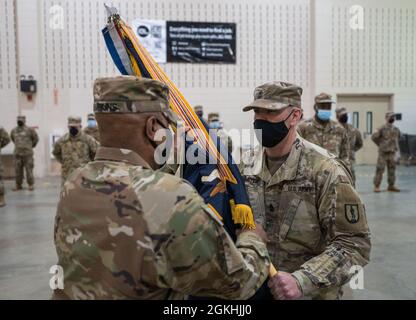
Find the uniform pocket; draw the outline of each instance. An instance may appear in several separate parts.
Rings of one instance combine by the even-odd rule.
[[[307,200],[299,197],[292,199],[289,203],[282,221],[282,225],[279,234],[279,238],[283,246],[292,250],[297,250],[309,252],[315,251],[320,244],[322,236],[319,220],[314,205]]]
[[[264,190],[264,184],[262,180],[255,178],[246,178],[245,185],[246,189],[253,212],[254,217],[256,224],[259,224],[265,227],[265,223]]]
[[[279,235],[280,240],[285,240],[295,217],[300,204],[303,200],[299,198],[295,198],[293,199],[292,199],[287,207],[286,212],[283,217],[282,224],[280,228]]]

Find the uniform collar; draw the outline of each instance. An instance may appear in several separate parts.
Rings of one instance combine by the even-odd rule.
[[[70,140],[79,140],[81,138],[82,134],[82,133],[80,130],[76,136],[72,136],[68,131],[68,136]]]
[[[264,181],[270,186],[281,182],[287,180],[287,181],[294,180],[296,177],[298,167],[303,148],[303,140],[298,134],[292,146],[292,148],[288,157],[281,167],[277,170],[272,177],[269,170],[267,167],[266,159],[265,148],[260,147],[255,150],[254,153],[252,165],[248,170],[243,173],[257,176]]]
[[[95,160],[107,160],[119,162],[125,162],[133,165],[140,166],[146,168],[151,169],[150,165],[146,162],[143,158],[133,151],[126,149],[117,148],[103,147],[99,147],[96,153]]]
[[[339,123],[339,125],[343,127],[345,130],[350,131],[355,128],[352,126],[354,125],[352,125],[348,123],[344,123],[346,124]]]
[[[316,119],[316,117],[315,115],[312,119],[312,124],[317,128],[321,130],[329,131],[333,128],[334,128],[336,123],[333,120],[329,120],[328,123],[323,124],[319,123]]]

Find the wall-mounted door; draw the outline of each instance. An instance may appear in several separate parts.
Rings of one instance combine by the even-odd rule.
[[[378,151],[377,146],[372,142],[371,137],[372,133],[385,122],[385,113],[390,110],[392,110],[392,100],[393,96],[388,94],[384,95],[380,94],[374,95],[337,94],[337,106],[345,107],[348,111],[349,115],[349,122],[359,129],[363,137],[364,144],[362,149],[356,153],[356,158],[357,164],[376,164]]]

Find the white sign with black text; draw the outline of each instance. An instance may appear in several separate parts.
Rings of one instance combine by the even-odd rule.
[[[162,20],[147,20],[137,19],[132,22],[132,28],[139,40],[142,45],[146,48],[157,63],[166,63],[167,59],[166,40],[166,21]]]

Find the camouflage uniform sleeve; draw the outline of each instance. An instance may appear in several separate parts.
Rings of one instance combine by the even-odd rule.
[[[304,138],[304,130],[305,126],[304,123],[300,123],[298,126],[297,131],[299,135],[303,138]]]
[[[91,161],[93,161],[95,157],[99,143],[92,137],[88,135],[86,135],[88,146],[89,144],[89,156]]]
[[[52,153],[57,161],[60,163],[62,163],[62,153],[61,146],[62,142],[61,141],[61,137],[54,145]]]
[[[355,152],[359,150],[363,147],[363,141],[361,133],[357,128],[354,132],[356,139],[355,138],[355,143],[354,150]]]
[[[39,141],[39,137],[35,129],[30,129],[31,131],[32,147],[35,148]]]
[[[6,146],[10,143],[10,139],[9,135],[5,129],[1,128],[0,129],[0,148],[2,148]]]
[[[327,245],[323,253],[311,259],[302,265],[300,269],[294,272],[293,276],[297,279],[305,296],[310,296],[320,289],[336,286],[342,286],[350,280],[353,275],[349,273],[353,265],[365,266],[368,262],[371,248],[370,233],[367,223],[364,205],[359,196],[352,186],[349,179],[341,168],[332,164],[332,169],[324,168],[322,176],[327,176],[321,180],[318,208],[320,224]]]
[[[379,128],[372,134],[371,138],[374,143],[375,143],[378,147],[380,143],[381,133],[381,128]]]
[[[340,149],[340,153],[339,158],[347,164],[347,166],[350,166],[351,164],[349,159],[350,153],[350,143],[348,135],[346,131],[347,130],[344,130],[341,144]]]
[[[396,146],[397,150],[400,150],[399,141],[401,137],[402,134],[401,133],[400,129],[396,128],[397,132]]]
[[[247,299],[254,295],[267,277],[269,264],[269,258],[266,246],[254,232],[244,232],[239,236],[236,245],[232,240],[223,227],[221,223],[206,205],[196,191],[189,187],[190,191],[173,206],[174,213],[169,220],[168,225],[171,235],[161,246],[159,254],[164,258],[160,260],[163,270],[160,274],[162,285],[187,295],[216,297],[224,299]]]
[[[15,143],[15,136],[14,138],[15,133],[15,129],[12,129],[11,134],[10,132],[10,137],[12,142]]]

